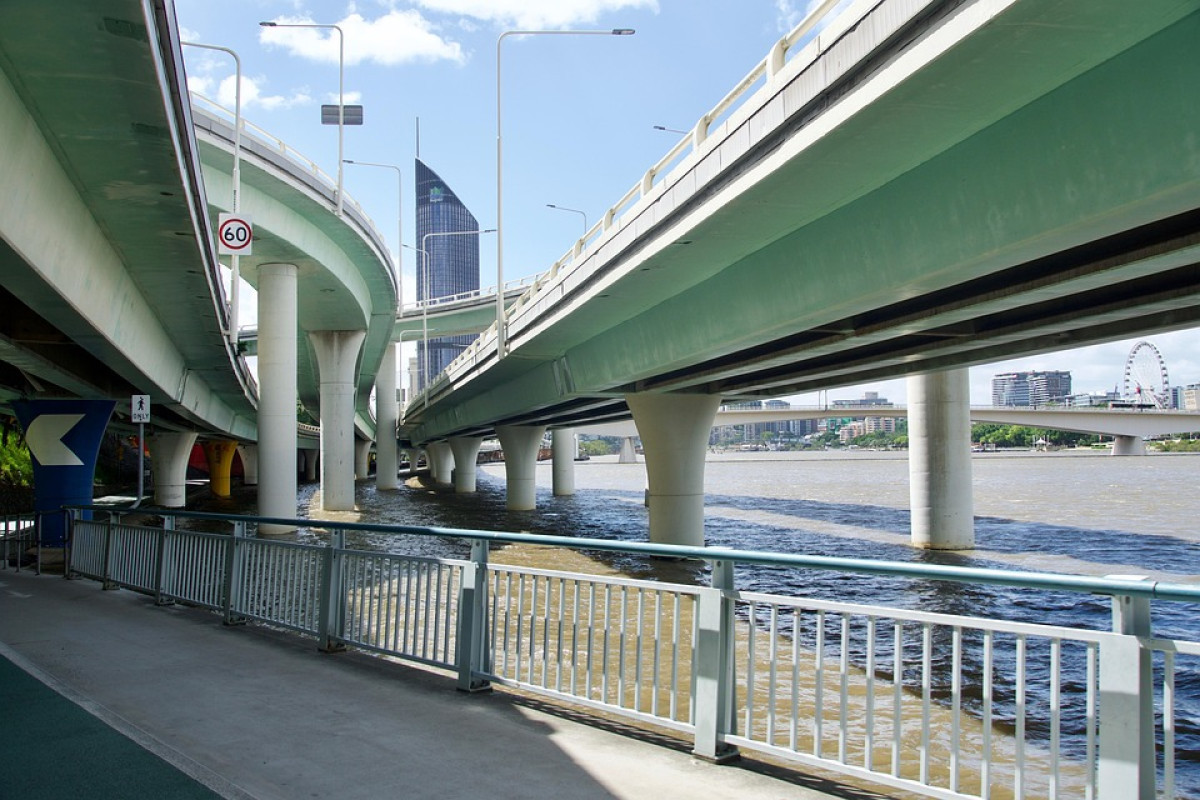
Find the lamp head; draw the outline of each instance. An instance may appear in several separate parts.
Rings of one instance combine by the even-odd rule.
[[[277,23],[272,21],[263,21],[258,24],[264,27],[277,27]]]
[[[618,36],[632,35],[636,32],[635,29],[627,28],[619,28],[611,30],[611,34]]]

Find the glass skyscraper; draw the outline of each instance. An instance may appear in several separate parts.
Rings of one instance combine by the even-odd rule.
[[[464,232],[480,230],[477,220],[441,178],[421,160],[416,159],[416,229],[418,246],[426,252],[417,254],[421,260],[417,266],[417,297],[421,301],[479,290],[479,234]],[[426,373],[426,354],[421,344],[418,350],[418,366],[419,386],[424,388],[429,377],[438,375],[475,337],[467,335],[429,339],[428,344],[428,377]]]

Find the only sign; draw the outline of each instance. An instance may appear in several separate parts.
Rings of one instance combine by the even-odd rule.
[[[223,255],[250,255],[252,251],[253,234],[251,221],[248,215],[242,214],[229,214],[223,213],[219,215],[218,234],[218,254]]]

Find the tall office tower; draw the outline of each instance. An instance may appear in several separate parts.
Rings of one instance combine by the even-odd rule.
[[[420,302],[479,290],[479,237],[477,233],[466,233],[480,230],[477,220],[444,181],[421,160],[416,159],[416,228],[418,253],[417,276],[417,297]],[[424,388],[429,378],[440,374],[475,337],[471,335],[434,338],[418,346],[418,366],[419,386]]]

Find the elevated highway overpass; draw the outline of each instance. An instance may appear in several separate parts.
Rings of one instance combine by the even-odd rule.
[[[102,427],[115,403],[127,420],[130,395],[147,395],[151,404],[157,499],[167,505],[181,503],[186,456],[198,434],[220,439],[221,458],[231,459],[236,442],[269,444],[260,473],[260,512],[289,517],[295,512],[296,397],[322,419],[323,500],[328,507],[353,506],[353,441],[376,436],[368,398],[381,364],[389,354],[396,313],[396,284],[385,246],[365,215],[348,202],[345,215],[334,214],[334,187],[264,139],[244,137],[241,210],[257,223],[253,255],[242,259],[243,277],[260,290],[259,318],[274,322],[272,372],[256,385],[230,333],[231,317],[214,239],[217,213],[231,209],[233,160],[227,124],[189,105],[174,9],[167,0],[95,3],[68,0],[52,9],[32,0],[0,4],[0,262],[0,408],[33,408],[26,431],[51,399],[97,405]],[[65,469],[82,460],[72,416],[60,414],[29,441],[42,447],[38,465]],[[280,283],[264,285],[263,274],[286,275]]]
[[[723,401],[776,396],[906,375],[932,375],[909,392],[931,443],[958,442],[967,430],[967,393],[960,367],[1196,324],[1200,317],[1200,106],[1191,101],[1200,66],[1192,54],[1200,31],[1200,3],[1160,0],[1131,4],[1117,0],[971,0],[955,3],[885,0],[851,5],[808,42],[803,27],[786,37],[593,227],[576,247],[406,409],[400,435],[415,445],[458,445],[465,463],[471,441],[496,433],[508,451],[533,447],[542,430],[634,417],[641,432],[650,471],[651,535],[665,526],[691,544],[702,523],[702,454],[713,415]],[[948,451],[930,455],[931,474],[956,472]],[[509,495],[530,480],[509,469]],[[511,507],[529,507],[527,491]]]

